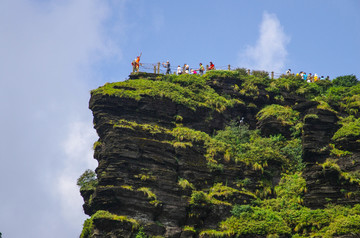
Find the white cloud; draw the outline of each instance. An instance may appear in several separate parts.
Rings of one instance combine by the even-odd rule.
[[[61,203],[61,214],[76,228],[81,227],[82,219],[84,219],[82,208],[83,201],[79,194],[79,189],[76,184],[77,178],[88,168],[93,170],[96,168],[97,164],[93,157],[93,151],[90,149],[97,138],[96,134],[91,125],[93,124],[79,121],[71,124],[68,129],[68,136],[63,144],[63,148],[66,154],[65,166],[58,176],[55,185],[57,189],[55,195],[59,196]],[[68,212],[70,211],[78,211],[76,212]]]
[[[79,236],[85,216],[82,210],[82,199],[76,184],[76,180],[86,168],[94,169],[96,162],[92,157],[92,144],[96,139],[96,134],[92,127],[92,117],[88,108],[89,92],[94,86],[94,65],[111,57],[121,58],[120,48],[108,34],[109,32],[104,25],[108,17],[116,11],[121,12],[121,8],[112,9],[107,1],[97,0],[49,0],[45,1],[23,0],[2,0],[0,4],[0,106],[2,113],[0,124],[2,135],[0,139],[0,150],[2,151],[0,173],[0,186],[3,192],[0,208],[0,230],[4,237],[54,238]],[[116,20],[110,24],[123,24]]]
[[[275,14],[270,14],[264,11],[262,22],[260,26],[260,35],[255,45],[253,46],[248,46],[244,52],[239,53],[239,62],[240,66],[256,70],[265,70],[270,72],[273,71],[277,73],[281,73],[284,69],[286,61],[287,54],[286,46],[290,41],[290,37],[286,35],[283,28]]]

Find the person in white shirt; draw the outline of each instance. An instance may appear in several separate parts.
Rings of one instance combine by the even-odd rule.
[[[182,74],[182,67],[181,69],[180,65],[178,65],[177,70],[177,74],[180,75]]]

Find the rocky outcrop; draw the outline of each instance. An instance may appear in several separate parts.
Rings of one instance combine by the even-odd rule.
[[[276,104],[285,105],[300,113],[300,121],[303,121],[302,138],[303,161],[307,163],[303,175],[307,182],[307,191],[303,202],[310,207],[321,207],[330,202],[345,204],[359,203],[358,185],[354,184],[344,173],[352,173],[360,170],[360,157],[358,151],[354,151],[353,155],[338,163],[339,169],[322,165],[329,158],[337,159],[330,153],[331,138],[338,129],[338,116],[332,111],[318,108],[318,103],[288,92],[281,92],[282,100],[278,100],[273,93],[266,91],[265,86],[257,85],[256,95],[235,90],[242,83],[241,78],[234,79],[225,77],[212,79],[208,84],[220,95],[237,99],[242,102],[220,111],[202,105],[194,110],[167,97],[143,95],[140,99],[103,94],[92,94],[89,105],[94,117],[94,126],[99,136],[93,156],[99,162],[96,171],[98,184],[94,190],[82,192],[85,213],[91,216],[100,210],[137,220],[148,236],[181,237],[195,237],[199,235],[190,228],[203,229],[216,229],[220,221],[231,215],[230,211],[233,204],[247,204],[254,199],[254,195],[259,189],[259,185],[265,176],[271,176],[270,180],[273,186],[277,184],[281,176],[281,165],[269,164],[271,174],[263,174],[244,163],[226,160],[221,152],[216,158],[223,166],[219,168],[212,166],[206,156],[208,152],[202,140],[189,140],[179,141],[171,131],[180,124],[184,127],[211,135],[229,125],[231,121],[248,124],[252,129],[259,128],[264,136],[281,134],[289,139],[292,132],[290,126],[285,126],[274,117],[258,122],[256,115],[265,105]],[[91,237],[134,237],[139,231],[129,222],[97,218],[93,222],[94,229]],[[209,195],[216,184],[230,190],[237,195]],[[131,80],[142,78],[157,80],[157,75],[138,74],[130,76]],[[251,181],[245,184],[239,185],[239,181]]]
[[[302,137],[303,155],[303,159],[306,163],[306,167],[303,174],[307,182],[307,192],[304,197],[305,205],[314,208],[322,208],[327,204],[331,203],[342,204],[355,204],[359,202],[358,184],[345,175],[357,173],[359,170],[360,154],[357,150],[357,147],[347,148],[352,155],[347,157],[339,157],[330,153],[331,148],[329,144],[333,143],[332,138],[335,132],[339,129],[338,118],[336,112],[317,108],[318,104],[314,102],[310,102],[303,106],[294,107],[308,116],[304,116],[304,123]],[[325,161],[331,161],[335,164],[330,164]]]
[[[193,207],[189,205],[191,190],[183,189],[179,186],[179,179],[185,179],[194,186],[195,190],[207,190],[215,184],[220,183],[236,188],[237,181],[248,178],[256,182],[259,178],[256,172],[249,169],[245,164],[228,162],[221,171],[209,168],[204,157],[205,151],[201,143],[196,143],[191,147],[177,147],[168,142],[175,138],[164,132],[148,132],[137,128],[115,127],[113,122],[124,120],[135,122],[139,124],[154,124],[169,129],[175,126],[175,115],[182,115],[182,122],[184,126],[209,133],[223,128],[230,121],[233,111],[220,113],[204,109],[192,111],[169,100],[145,97],[139,101],[103,95],[91,97],[90,107],[94,115],[94,124],[100,138],[94,154],[99,163],[96,171],[99,183],[90,202],[85,195],[85,202],[84,209],[86,214],[91,215],[100,210],[106,210],[112,213],[124,215],[133,218],[142,223],[148,234],[169,237],[188,237],[181,228],[185,226],[208,227],[216,228],[218,222],[225,217],[230,215],[230,207],[226,205],[221,206]],[[246,111],[246,107],[239,107],[237,112],[239,116],[254,117],[253,113]],[[244,194],[236,198],[238,203],[247,203],[253,198],[249,195]]]

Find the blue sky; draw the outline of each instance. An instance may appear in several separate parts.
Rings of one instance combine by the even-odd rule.
[[[1,194],[0,203],[0,230],[4,237],[54,238],[79,236],[85,216],[82,210],[82,201],[75,181],[87,168],[96,169],[97,163],[92,157],[92,145],[98,138],[92,126],[92,115],[88,109],[89,91],[108,82],[120,81],[127,78],[131,69],[130,62],[142,51],[142,62],[153,63],[169,60],[173,66],[187,64],[195,68],[201,62],[207,65],[212,60],[217,67],[228,65],[282,73],[289,68],[294,72],[303,71],[334,77],[350,74],[360,75],[360,14],[360,0],[273,0],[174,1],[122,0],[1,0],[0,5],[0,103],[1,109],[0,126],[1,130],[0,143],[1,156],[0,177]]]

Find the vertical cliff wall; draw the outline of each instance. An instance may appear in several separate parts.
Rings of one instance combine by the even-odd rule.
[[[209,73],[205,76],[163,76],[148,74],[135,74],[127,81],[105,85],[92,91],[89,106],[94,116],[94,126],[100,138],[94,145],[94,158],[98,161],[96,186],[81,190],[85,213],[92,217],[82,237],[130,237],[145,233],[149,236],[180,237],[197,237],[202,231],[219,229],[219,223],[233,215],[234,206],[250,204],[257,200],[276,197],[275,189],[284,173],[294,173],[302,171],[307,187],[302,203],[313,208],[324,207],[326,203],[354,204],[358,202],[358,184],[348,179],[359,169],[358,141],[346,150],[353,154],[332,167],[325,161],[339,159],[330,153],[333,135],[340,129],[338,112],[326,107],[310,98],[310,91],[296,91],[303,83],[296,78],[290,79],[283,85],[262,75],[245,75],[241,71],[227,72],[220,71]],[[297,148],[296,142],[300,143],[300,156],[303,161],[283,148]],[[229,141],[235,138],[245,138],[244,141]],[[272,111],[262,109],[272,105]],[[235,130],[238,136],[230,137]],[[201,236],[212,236],[206,232]],[[273,147],[271,151],[266,146]]]

